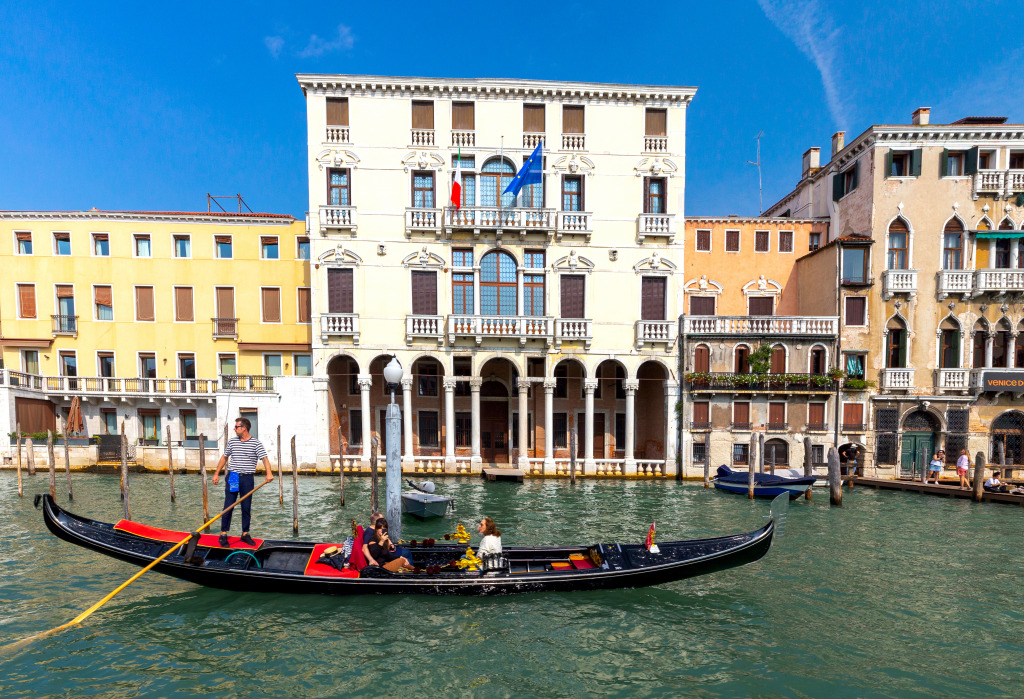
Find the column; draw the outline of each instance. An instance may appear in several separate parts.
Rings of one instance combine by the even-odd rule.
[[[993,349],[995,332],[991,331],[985,332],[985,367],[990,368],[993,366]]]
[[[1016,366],[1016,353],[1017,333],[1010,333],[1010,334],[1007,346],[1007,367],[1010,368],[1020,368]]]
[[[332,436],[330,432],[330,421],[329,417],[332,409],[330,404],[329,379],[325,377],[315,377],[313,381],[315,404],[315,445],[315,461],[317,471],[323,469],[330,470],[330,456],[331,452],[330,443]],[[282,455],[286,452],[282,446]]]
[[[372,437],[371,430],[371,419],[370,392],[372,384],[372,379],[370,375],[357,375],[357,382],[360,390],[361,406],[362,446],[363,450],[362,457],[364,464],[368,467],[370,459],[371,441]]]
[[[553,395],[556,384],[556,379],[545,379],[543,383],[544,395],[544,421],[545,431],[544,458],[542,474],[555,472],[555,467],[553,441]]]
[[[1010,268],[1015,269],[1019,268],[1019,247],[1016,243],[1016,240],[1013,240],[1010,247],[1011,252],[1010,263]]]
[[[637,471],[635,456],[635,396],[640,382],[636,379],[624,381],[626,397],[625,436],[625,454],[624,475],[636,475]]]
[[[523,268],[521,267],[517,269],[517,315],[525,315],[524,294],[524,277]]]
[[[482,382],[482,377],[470,377],[471,399],[471,430],[472,434],[471,441],[472,448],[471,453],[471,471],[482,463],[481,450],[481,415],[480,394]]]
[[[519,454],[517,467],[526,473],[529,469],[528,446],[528,392],[530,384],[529,380],[521,378],[517,380],[518,396],[518,442],[519,446],[518,453]]]
[[[481,302],[480,297],[481,293],[480,289],[481,275],[479,265],[473,269],[474,279],[474,287],[473,291],[474,295],[474,308],[473,312],[476,316],[481,314]]]
[[[676,410],[679,394],[679,386],[677,382],[666,381],[666,410],[665,467],[664,472],[666,476],[675,474],[677,468],[676,463],[678,432],[678,418]]]
[[[598,379],[584,379],[585,403],[585,430],[584,465],[583,474],[596,472],[596,466],[593,447],[594,441],[594,394],[598,385]]]
[[[453,377],[444,377],[442,381],[444,390],[445,404],[445,424],[446,428],[445,441],[445,472],[454,472],[455,468],[455,426],[454,393],[456,382]]]
[[[413,377],[404,377],[401,381],[403,408],[403,430],[404,452],[402,460],[403,467],[407,467],[411,470],[414,464],[413,429],[412,391]]]

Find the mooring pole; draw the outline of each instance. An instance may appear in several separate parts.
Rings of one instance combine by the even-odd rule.
[[[340,506],[345,507],[345,492],[344,469],[344,463],[343,458],[345,451],[345,444],[342,435],[342,430],[340,425],[338,429],[339,449],[339,474],[340,496]]]
[[[920,455],[921,469],[921,479],[920,479],[922,483],[927,483],[927,476],[928,460],[925,447],[922,445],[919,450]]]
[[[298,534],[299,530],[298,507],[298,469],[296,451],[295,437],[294,434],[291,440],[292,485],[293,483],[292,502],[293,526],[293,534]]]
[[[204,521],[209,520],[208,488],[205,453],[205,434],[199,434],[199,468],[202,484],[202,497],[203,515]]]
[[[809,477],[813,476],[812,456],[811,457],[812,447],[810,437],[804,437],[804,473],[805,477]],[[805,495],[806,500],[810,500],[813,486],[813,484],[807,487]]]
[[[751,434],[748,457],[748,499],[754,499],[755,481],[757,450],[757,438],[755,434]]]
[[[169,472],[170,486],[170,498],[172,503],[174,503],[176,499],[174,480],[173,451],[171,436],[171,429],[169,425],[166,427],[167,439],[168,471]],[[184,432],[183,430],[183,446],[184,444]]]
[[[976,453],[975,462],[975,471],[973,481],[973,500],[980,503],[982,500],[984,477],[984,472],[986,465],[986,460],[983,452],[980,451]]]
[[[575,484],[576,474],[576,461],[577,439],[577,433],[575,425],[570,432],[570,484]]]
[[[776,458],[776,454],[775,452],[776,448],[773,444],[770,451],[770,474],[775,476]]]
[[[55,455],[54,451],[53,434],[48,428],[47,433],[47,454],[48,464],[49,486],[49,493],[52,499],[56,499],[55,464]]]
[[[703,465],[704,469],[704,488],[710,488],[710,440],[709,435],[706,435],[704,443],[705,447],[704,461]]]
[[[23,497],[22,457],[22,434],[20,424],[18,421],[16,428],[17,436],[17,471],[18,491],[19,497]]]
[[[1005,443],[1002,441],[998,442],[999,448],[1000,478],[1005,474],[1006,462]]]
[[[65,426],[63,442],[64,450],[64,461],[68,490],[68,496],[69,500],[73,500],[73,493],[71,475],[70,462],[69,447],[67,433],[67,422],[65,419]]]
[[[281,427],[280,424],[277,427],[277,470],[279,489],[279,504],[282,506],[284,502],[283,497],[282,461]]]
[[[371,514],[378,513],[378,476],[377,459],[378,441],[376,437],[371,437],[370,461],[371,473],[371,483],[370,504]]]
[[[758,468],[759,472],[763,474],[765,470],[765,441],[764,434],[758,434]]]
[[[828,454],[828,479],[830,490],[830,504],[836,506],[842,506],[842,493],[839,456],[835,447],[830,447]]]
[[[29,476],[34,476],[36,471],[35,466],[34,441],[30,436],[26,441],[27,470]]]
[[[121,469],[122,493],[124,508],[124,518],[131,521],[130,510],[130,487],[127,462],[127,438],[125,432],[124,422],[122,420],[121,445]]]

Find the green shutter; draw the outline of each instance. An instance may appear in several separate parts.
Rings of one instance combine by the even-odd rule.
[[[886,160],[884,176],[885,178],[889,178],[892,174],[893,156],[893,151],[890,147],[886,155]]]
[[[943,150],[940,156],[939,165],[939,178],[946,177],[948,172],[948,149],[943,149]]]
[[[833,200],[837,201],[841,199],[843,195],[843,173],[839,172],[833,176]]]
[[[955,367],[951,368],[960,368],[961,364],[961,334],[957,331],[953,331],[953,344],[954,361]]]
[[[899,368],[906,368],[907,364],[906,353],[908,341],[908,332],[905,330],[900,330],[901,335],[900,339],[899,354]]]
[[[970,175],[976,174],[978,170],[979,151],[978,147],[972,147],[967,153],[965,163],[965,174]]]
[[[910,175],[917,177],[921,175],[922,149],[916,149],[911,152],[911,162]]]

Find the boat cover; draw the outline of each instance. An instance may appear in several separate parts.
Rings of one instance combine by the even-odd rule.
[[[113,529],[149,539],[169,543],[178,543],[183,539],[190,536],[190,532],[185,532],[163,529],[133,521],[122,519],[114,525]],[[255,545],[251,546],[241,541],[239,537],[229,536],[229,547],[220,547],[218,535],[200,535],[198,545],[207,548],[224,548],[246,550],[255,550],[263,544],[263,539],[254,538]]]

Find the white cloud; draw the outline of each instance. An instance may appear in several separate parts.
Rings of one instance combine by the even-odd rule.
[[[815,65],[821,77],[829,110],[837,128],[842,129],[849,127],[850,111],[850,98],[839,84],[839,66],[842,34],[816,0],[757,0],[766,17]]]
[[[311,35],[307,47],[297,54],[301,58],[318,57],[323,55],[341,50],[348,50],[352,48],[354,43],[354,38],[349,27],[343,25],[339,25],[336,37],[331,40],[324,39],[315,34]]]
[[[279,36],[269,36],[264,39],[265,45],[275,59],[279,57],[283,49],[284,43],[285,43],[283,38]]]

